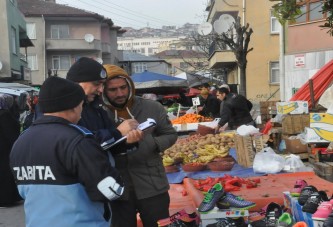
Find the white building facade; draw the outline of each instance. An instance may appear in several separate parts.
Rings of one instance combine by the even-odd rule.
[[[180,36],[178,37],[147,37],[143,38],[127,37],[118,37],[117,44],[118,42],[118,50],[126,50],[141,54],[148,56],[154,55],[159,52],[161,47],[167,45],[174,43],[175,41],[179,41],[182,39],[187,38],[184,36]]]

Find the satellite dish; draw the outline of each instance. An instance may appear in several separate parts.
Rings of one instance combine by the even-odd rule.
[[[84,38],[86,42],[90,43],[93,42],[94,38],[95,37],[91,34],[85,34]]]
[[[212,24],[208,22],[205,22],[203,23],[198,26],[198,30],[197,30],[200,35],[207,35],[211,33],[213,28]]]
[[[213,26],[216,33],[221,34],[227,32],[228,32],[229,29],[232,28],[233,24],[234,24],[235,20],[231,15],[227,14],[222,14],[219,18],[219,19],[215,21]]]
[[[2,70],[3,66],[2,62],[0,60],[0,72]]]
[[[101,58],[97,58],[95,59],[98,63],[103,64],[103,60]]]

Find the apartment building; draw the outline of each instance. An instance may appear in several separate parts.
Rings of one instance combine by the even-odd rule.
[[[34,45],[28,37],[26,31],[26,23],[23,15],[18,9],[16,0],[2,0],[0,3],[0,10],[2,13],[0,24],[1,30],[2,28],[0,39],[1,44],[0,47],[0,81],[4,81],[8,82],[13,81],[18,81],[22,82],[30,80],[30,71],[28,67],[27,60],[25,56],[27,49]]]
[[[199,71],[204,71],[204,70],[208,64],[207,58],[206,57],[203,53],[191,50],[166,50],[156,54],[155,56],[161,59],[163,59],[172,65],[171,75],[177,75],[184,72],[189,73],[196,73]]]
[[[79,58],[83,56],[93,58],[102,63],[115,63],[117,60],[117,36],[123,32],[120,27],[115,26],[111,19],[106,18],[98,14],[71,7],[64,5],[58,4],[53,0],[44,1],[38,0],[17,0],[19,8],[26,18],[28,35],[34,44],[34,48],[28,50],[27,58],[31,71],[31,84],[42,84],[45,79],[51,75],[57,75],[61,77],[65,77],[70,66]]]
[[[168,46],[176,41],[180,41],[180,40],[185,38],[185,36],[180,36],[178,37],[119,37],[118,40],[118,49],[121,50],[126,50],[141,54],[148,56],[154,55],[162,50],[159,49],[163,46]]]
[[[119,65],[127,71],[129,75],[131,75],[137,73],[141,73],[145,71],[168,75],[171,74],[171,64],[164,60],[153,56],[148,56],[130,51],[127,51],[119,50],[118,54],[119,58]]]
[[[285,77],[282,84],[280,85],[284,87],[285,100],[287,100],[323,66],[328,62],[333,59],[333,38],[327,33],[329,29],[324,29],[319,26],[324,24],[326,15],[321,12],[321,7],[324,1],[322,0],[312,0],[308,1],[304,1],[301,6],[302,16],[298,17],[294,23],[289,23],[285,28],[285,41],[284,39],[285,53],[284,61],[285,65]]]
[[[249,45],[249,49],[253,47],[253,51],[250,51],[247,56],[246,81],[246,90],[247,98],[254,102],[270,100],[280,100],[279,88],[280,86],[279,75],[279,58],[280,54],[279,35],[280,28],[279,23],[276,18],[272,16],[271,9],[274,2],[263,0],[256,0],[255,4],[249,0],[236,0],[232,1],[210,0],[206,8],[208,12],[207,21],[213,25],[215,21],[220,19],[222,15],[229,15],[233,18],[240,17],[242,26],[248,24],[253,30]],[[210,68],[223,70],[227,73],[226,77],[228,84],[238,84],[239,86],[240,81],[239,77],[240,73],[234,53],[229,48],[221,48],[213,42],[210,48],[210,55],[209,60]],[[212,32],[216,32],[214,28]]]

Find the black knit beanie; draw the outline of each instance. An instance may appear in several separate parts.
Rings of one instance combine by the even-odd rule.
[[[107,76],[106,71],[102,65],[96,61],[90,58],[84,57],[82,57],[74,63],[70,68],[67,74],[67,79],[76,82],[86,82],[97,81],[101,80],[106,79]]]
[[[84,100],[85,96],[84,91],[80,85],[71,81],[58,77],[52,76],[45,80],[45,81],[41,87],[39,94],[39,100],[38,102],[42,113],[52,113],[71,109],[79,105],[80,102]]]

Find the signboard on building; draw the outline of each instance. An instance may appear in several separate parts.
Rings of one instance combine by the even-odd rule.
[[[305,67],[305,55],[303,54],[301,55],[295,55],[294,64],[295,67],[297,68],[301,68]]]

